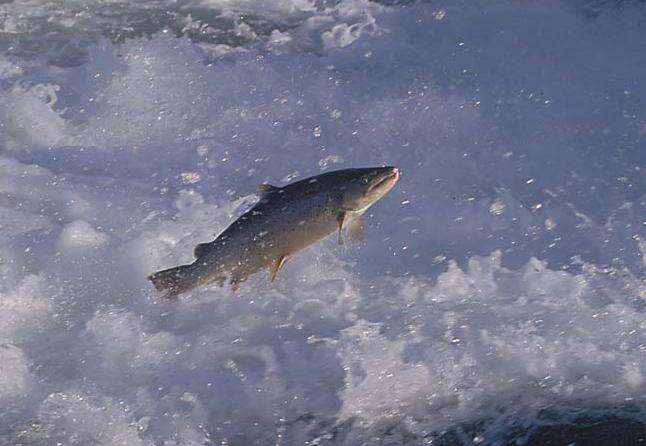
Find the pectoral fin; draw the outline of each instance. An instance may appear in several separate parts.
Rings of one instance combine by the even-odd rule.
[[[342,231],[347,218],[347,212],[343,211],[337,215],[338,229],[338,242],[339,244],[343,244]]]
[[[363,217],[360,215],[352,219],[348,226],[348,238],[352,240],[360,241],[364,241],[364,229],[365,225],[364,224]]]
[[[273,261],[270,267],[270,282],[274,281],[278,272],[282,267],[286,261],[287,257],[288,256],[284,255],[280,257]]]

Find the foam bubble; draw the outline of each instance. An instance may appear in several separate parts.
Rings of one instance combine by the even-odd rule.
[[[146,446],[155,444],[150,440],[141,438],[140,434],[144,429],[144,425],[139,424],[131,413],[131,409],[123,404],[106,398],[96,397],[78,389],[70,389],[69,391],[53,393],[44,400],[39,409],[40,429],[45,430],[44,439],[51,441],[64,441],[68,444],[75,445],[83,445],[88,444],[124,446],[128,445],[141,446]],[[71,431],[75,433],[71,436],[67,433]]]
[[[0,345],[0,360],[2,372],[0,375],[0,400],[6,402],[26,394],[30,389],[30,375],[27,358],[22,350],[13,345],[4,343]]]
[[[59,239],[59,245],[62,250],[72,250],[80,248],[97,248],[107,243],[109,239],[107,235],[97,230],[88,223],[80,219],[70,223],[64,227]]]
[[[6,294],[0,293],[0,331],[0,340],[12,342],[27,340],[51,327],[52,308],[50,303],[47,299],[46,282],[42,277],[32,275],[24,278],[19,285]]]
[[[54,108],[57,98],[58,85],[49,84],[37,84],[31,87],[27,87],[17,84],[7,93],[0,95],[0,119],[3,124],[3,131],[0,137],[3,143],[11,150],[23,149],[27,147],[34,149],[46,149],[63,141],[67,134],[65,121]]]

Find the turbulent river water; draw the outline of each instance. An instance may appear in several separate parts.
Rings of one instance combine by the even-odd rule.
[[[68,1],[4,0],[0,2],[0,445],[303,445],[640,444],[646,441],[646,6],[640,1],[518,1],[216,0]],[[190,261],[195,244],[210,240],[256,200],[258,183],[282,184],[332,169],[383,164],[397,165],[404,175],[395,189],[369,211],[365,242],[339,246],[333,237],[291,258],[272,285],[264,274],[255,275],[235,294],[228,288],[202,288],[171,301],[162,301],[144,277],[152,271]]]

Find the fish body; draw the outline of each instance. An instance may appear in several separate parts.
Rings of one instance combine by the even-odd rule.
[[[385,195],[399,179],[399,171],[393,167],[377,167],[339,170],[304,179],[282,187],[277,187],[265,184],[260,186],[261,193],[259,202],[234,222],[212,242],[200,244],[195,248],[195,262],[155,273],[148,277],[157,289],[171,295],[176,295],[198,286],[213,283],[223,284],[227,279],[235,289],[251,275],[265,268],[269,268],[272,282],[285,260],[297,252],[337,231],[342,243],[342,230],[348,228],[351,236],[360,238],[363,224],[361,216],[371,205]]]

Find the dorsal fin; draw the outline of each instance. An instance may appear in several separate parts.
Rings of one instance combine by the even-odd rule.
[[[260,196],[263,197],[269,194],[277,191],[281,189],[280,188],[267,183],[263,183],[258,186],[259,192],[260,192]]]
[[[208,243],[201,243],[195,246],[194,251],[194,257],[199,259],[211,243],[207,242]]]

